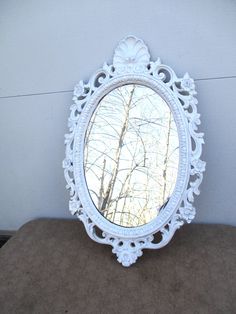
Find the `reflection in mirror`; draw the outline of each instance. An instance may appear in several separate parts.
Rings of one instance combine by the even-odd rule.
[[[84,163],[85,175],[89,193],[96,207],[105,218],[118,225],[128,227],[134,227],[146,224],[156,217],[160,211],[166,206],[174,189],[177,177],[179,158],[179,143],[176,125],[169,107],[165,101],[158,94],[148,87],[135,84],[128,84],[115,89],[106,95],[99,103],[90,121],[85,138]]]

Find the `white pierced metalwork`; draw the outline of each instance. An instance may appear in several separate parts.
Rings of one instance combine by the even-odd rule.
[[[199,186],[202,181],[205,164],[200,158],[202,150],[203,138],[203,133],[198,133],[198,125],[200,125],[200,116],[197,112],[197,103],[195,87],[193,79],[186,73],[183,78],[178,78],[174,72],[169,66],[162,64],[160,59],[154,62],[150,60],[150,56],[147,48],[143,41],[133,36],[128,36],[120,42],[114,53],[113,64],[109,65],[105,63],[91,78],[87,83],[80,81],[75,87],[72,107],[68,123],[70,133],[65,135],[66,157],[63,162],[64,172],[70,194],[69,208],[72,214],[77,216],[83,223],[89,236],[97,242],[113,246],[112,252],[117,255],[117,259],[122,265],[127,267],[136,262],[137,258],[142,255],[142,249],[158,249],[166,245],[172,238],[176,230],[186,222],[190,223],[195,216],[195,209],[192,204],[194,200],[194,194],[199,195]],[[170,107],[177,126],[180,146],[180,160],[176,185],[170,200],[164,210],[154,219],[146,225],[132,228],[127,228],[113,224],[102,216],[91,201],[85,180],[83,165],[84,139],[88,123],[94,111],[103,97],[112,90],[122,85],[133,83],[144,85],[153,89],[167,102]],[[161,239],[157,244],[154,239],[154,234],[161,233]],[[103,233],[98,232],[99,228]]]

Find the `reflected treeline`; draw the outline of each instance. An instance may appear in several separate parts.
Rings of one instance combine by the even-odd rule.
[[[161,97],[151,89],[140,85],[130,84],[115,89],[103,98],[100,102],[90,121],[85,140],[84,163],[86,180],[91,197],[96,207],[108,220],[122,226],[131,227],[146,224],[157,216],[160,209],[166,205],[173,191],[177,177],[179,156],[179,145],[176,125],[169,107]]]

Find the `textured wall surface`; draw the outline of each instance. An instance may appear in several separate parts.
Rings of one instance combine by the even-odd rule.
[[[205,143],[203,157],[207,162],[207,169],[201,189],[201,195],[196,199],[197,215],[195,222],[236,224],[236,194],[235,190],[236,168],[235,158],[236,154],[236,107],[235,103],[236,79],[236,2],[231,0],[181,1],[128,0],[112,1],[107,0],[35,1],[26,1],[1,0],[0,6],[0,139],[0,230],[15,230],[28,220],[39,217],[56,217],[71,218],[68,209],[68,194],[64,187],[65,183],[61,163],[64,156],[64,134],[67,130],[67,121],[73,86],[81,79],[87,80],[92,73],[106,61],[111,62],[113,51],[119,40],[129,34],[133,34],[143,39],[149,47],[153,60],[160,56],[164,63],[169,64],[181,77],[187,70],[196,81],[202,123],[201,130],[205,132]]]

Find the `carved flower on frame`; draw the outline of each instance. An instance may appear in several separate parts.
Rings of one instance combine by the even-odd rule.
[[[69,158],[65,158],[62,163],[63,168],[66,169],[70,168],[72,163],[70,159]]]
[[[76,98],[80,97],[84,92],[84,86],[83,81],[81,81],[75,86],[74,91],[74,93],[75,99],[72,100],[76,100]]]
[[[186,73],[183,78],[181,82],[181,87],[185,90],[189,92],[191,92],[195,90],[195,86],[194,81],[192,78],[191,79],[188,73]]]
[[[136,262],[137,258],[142,255],[142,252],[131,252],[127,250],[123,250],[125,251],[121,251],[117,252],[117,259],[123,266],[128,267],[132,264]]]
[[[191,163],[194,168],[191,170],[191,174],[201,173],[205,171],[206,162],[203,161],[199,159],[196,159],[191,162]]]
[[[188,207],[181,207],[180,210],[181,215],[184,220],[186,220],[187,223],[189,223],[194,219],[196,212],[195,208],[191,206],[186,206]]]
[[[73,117],[71,116],[68,120],[68,128],[72,130],[76,127],[78,122],[79,116],[78,114],[75,118],[75,116]]]
[[[69,209],[72,215],[75,215],[78,211],[79,213],[80,207],[80,202],[73,200],[69,202]]]

